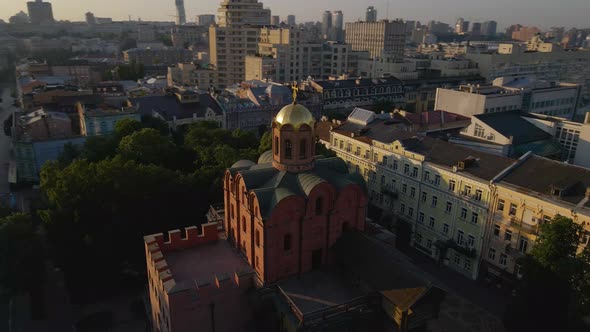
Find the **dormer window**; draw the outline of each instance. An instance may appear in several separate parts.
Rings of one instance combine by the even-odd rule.
[[[561,190],[556,188],[552,188],[551,193],[554,196],[558,196],[558,198],[561,194]]]

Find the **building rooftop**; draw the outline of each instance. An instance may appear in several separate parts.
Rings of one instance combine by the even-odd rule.
[[[521,112],[517,111],[508,111],[506,112],[500,112],[474,115],[474,117],[478,119],[502,135],[508,138],[513,137],[513,144],[517,145],[520,144],[547,139],[551,137],[549,134],[521,117]]]
[[[255,193],[260,204],[260,213],[264,219],[270,218],[275,206],[283,199],[292,196],[307,197],[316,185],[327,182],[339,189],[343,188],[349,185],[360,185],[365,191],[365,181],[359,174],[353,173],[349,173],[346,163],[340,158],[326,158],[322,156],[317,156],[315,162],[314,168],[310,171],[299,173],[293,173],[276,169],[272,164],[272,151],[267,151],[261,155],[257,164],[241,162],[238,166],[244,165],[244,167],[229,168],[229,172],[233,174],[240,173],[248,189]]]
[[[468,121],[471,119],[468,117],[453,113],[444,111],[434,110],[436,111],[423,112],[419,114],[417,113],[406,113],[405,118],[414,124],[424,124],[428,125],[433,124],[437,124],[450,123],[464,121]]]
[[[340,80],[322,80],[314,81],[314,83],[318,85],[324,89],[343,88],[360,87],[365,87],[385,85],[403,85],[402,81],[393,77],[388,78],[373,78],[375,79],[367,78],[350,79]]]
[[[196,281],[202,283],[209,282],[213,282],[215,277],[229,276],[236,271],[250,271],[251,267],[227,241],[221,240],[211,243],[205,244],[189,249],[164,253],[164,258],[176,283],[178,284],[189,283]]]
[[[212,109],[216,116],[224,114],[221,108],[211,95],[199,92],[194,100],[190,102],[181,102],[177,95],[150,96],[133,98],[130,99],[132,104],[138,107],[139,111],[142,115],[152,115],[154,111],[163,117],[168,121],[170,121],[175,117],[178,119],[183,119],[192,118],[194,113],[199,118],[205,117],[207,110]]]
[[[583,201],[582,205],[588,204],[588,202],[583,202],[586,196],[587,188],[590,188],[590,169],[572,165],[538,156],[532,155],[501,179],[501,183],[505,183],[523,188],[550,199],[566,202],[570,204],[577,205]]]

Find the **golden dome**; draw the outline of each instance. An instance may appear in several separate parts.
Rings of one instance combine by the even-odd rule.
[[[306,124],[313,128],[314,128],[315,119],[313,117],[310,111],[304,106],[299,104],[294,103],[284,107],[277,115],[274,120],[277,125],[282,126],[288,124],[292,126],[297,130],[301,125]]]

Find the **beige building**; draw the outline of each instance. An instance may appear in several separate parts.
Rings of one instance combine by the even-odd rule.
[[[260,39],[257,55],[246,56],[246,80],[269,80],[280,83],[304,80],[309,77],[318,78],[326,78],[357,74],[357,70],[360,59],[368,57],[367,52],[353,52],[351,45],[335,42],[315,43],[303,31],[291,29],[281,29],[261,28],[260,33]]]
[[[24,115],[19,118],[17,130],[18,130],[21,138],[25,138],[33,140],[41,140],[71,137],[72,135],[72,129],[71,120],[67,114],[58,112],[48,112],[42,108]]]
[[[558,215],[570,218],[577,223],[584,225],[584,231],[580,236],[579,252],[587,245],[590,234],[590,211],[588,203],[590,196],[590,170],[528,154],[521,158],[517,164],[510,168],[492,181],[492,188],[494,192],[494,199],[490,207],[492,219],[490,223],[489,240],[485,247],[485,259],[487,263],[488,277],[496,276],[509,278],[520,275],[520,267],[516,261],[531,250],[539,234],[539,226]]]
[[[396,125],[393,116],[388,114],[377,115],[369,111],[357,109],[350,116],[347,122],[333,128],[330,133],[331,149],[348,164],[351,171],[360,173],[367,181],[371,204],[381,211],[381,222],[396,225],[398,236],[397,241],[410,244],[433,259],[473,279],[477,278],[484,243],[488,209],[492,197],[489,181],[511,164],[513,160],[475,151],[413,133],[404,125]]]
[[[209,31],[209,37],[211,62],[219,71],[219,81],[220,87],[225,87],[245,80],[245,57],[249,55],[255,55],[258,49],[258,44],[260,32],[260,27],[270,25],[270,9],[263,9],[263,4],[255,0],[224,0],[218,10],[218,26],[210,26]]]
[[[352,22],[346,23],[346,43],[352,45],[353,51],[368,51],[371,58],[381,57],[383,53],[393,54],[401,60],[403,58],[405,43],[405,22],[396,20],[396,21],[383,20],[378,22]]]
[[[168,68],[167,78],[169,87],[174,86],[180,86],[195,87],[201,90],[207,90],[212,87],[218,87],[218,71],[196,65],[192,63],[178,63],[177,65],[169,67]]]

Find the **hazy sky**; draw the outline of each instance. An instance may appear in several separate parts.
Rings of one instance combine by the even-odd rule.
[[[471,21],[497,20],[501,29],[516,22],[525,25],[536,25],[542,28],[548,28],[552,26],[578,27],[579,28],[590,27],[590,0],[494,0],[490,1],[458,0],[390,0],[389,18],[402,18],[412,20],[419,20],[425,25],[429,19],[437,20],[452,24],[459,16]],[[139,16],[144,20],[174,20],[170,15],[175,15],[174,0],[52,0],[55,19],[82,21],[86,12],[91,11],[98,17],[111,17],[116,20],[126,19],[130,14],[134,20]],[[325,10],[342,10],[346,21],[353,21],[363,17],[366,7],[370,5],[377,7],[379,18],[387,18],[387,0],[320,0],[264,0],[264,6],[272,10],[272,15],[280,15],[282,19],[289,14],[295,14],[298,22],[321,19],[321,13]],[[199,14],[214,14],[220,2],[219,0],[185,0],[187,20],[194,21],[194,17]],[[1,18],[6,20],[15,13],[21,10],[26,11],[26,0],[0,0],[2,3]]]

